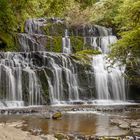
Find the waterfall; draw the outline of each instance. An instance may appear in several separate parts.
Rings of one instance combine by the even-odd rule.
[[[43,30],[41,28],[46,25],[47,20],[44,18],[41,18],[37,19],[30,19],[26,20],[25,27],[25,32],[31,34],[44,34]]]
[[[54,23],[59,23],[62,21],[55,19],[45,19],[42,18],[38,19],[30,19],[26,21],[25,26],[25,33],[18,33],[17,37],[20,48],[20,52],[1,52],[0,55],[0,108],[9,107],[18,107],[39,105],[51,103],[52,104],[67,104],[78,103],[76,104],[85,103],[95,103],[96,98],[98,101],[105,100],[124,101],[126,100],[125,85],[125,80],[123,76],[124,71],[124,67],[120,67],[118,63],[114,66],[111,66],[109,61],[106,56],[110,51],[110,46],[117,41],[117,37],[113,35],[111,28],[106,28],[98,25],[92,26],[88,26],[78,32],[77,30],[77,35],[81,35],[84,40],[83,46],[85,45],[89,46],[93,49],[98,50],[102,52],[102,54],[89,58],[89,59],[93,58],[92,62],[88,64],[84,64],[73,55],[71,54],[73,45],[70,39],[71,34],[70,30],[64,28],[65,34],[62,38],[62,49],[63,53],[47,52],[45,48],[46,44],[48,43],[48,39],[43,29],[50,20],[52,25]]]
[[[20,51],[24,52],[37,51],[45,51],[45,46],[47,42],[47,36],[46,36],[44,31],[43,28],[46,25],[47,21],[46,19],[42,18],[38,19],[28,19],[25,24],[25,33],[19,33],[18,36],[18,42],[20,47]]]
[[[1,53],[0,68],[0,92],[1,90],[0,96],[0,100],[1,100],[0,104],[0,108],[9,107],[20,107],[25,105],[25,103],[28,105],[41,105],[41,96],[40,91],[41,93],[40,87],[40,83],[39,85],[38,79],[34,70],[30,67],[29,66],[30,61],[28,57],[28,54],[24,54],[25,56],[25,58],[22,54],[10,52],[5,52],[7,53]],[[26,88],[27,95],[27,99],[24,99],[25,90],[24,92],[22,88]],[[29,84],[26,86],[26,85],[23,81],[23,79],[24,81]],[[26,72],[27,76],[23,76]],[[29,79],[29,83],[28,82]]]
[[[109,46],[116,42],[117,40],[116,36],[111,35],[112,33],[112,31],[107,29],[108,28],[101,27],[96,25],[95,27],[97,27],[99,35],[98,45],[96,41],[97,39],[97,37],[93,37],[92,41],[92,45],[95,46],[95,49],[99,47],[102,53],[101,55],[93,56],[93,60],[92,65],[94,70],[95,78],[96,91],[97,95],[97,99],[102,100],[112,100],[125,101],[126,99],[125,84],[125,80],[123,76],[124,70],[124,66],[118,66],[120,65],[116,63],[115,66],[112,66],[110,61],[108,61],[105,54],[108,54],[110,49]]]
[[[99,100],[117,100],[124,101],[126,100],[125,93],[125,81],[123,76],[124,70],[124,68],[116,65],[115,67],[108,67],[109,63],[106,59],[106,56],[104,55],[96,55],[98,56],[93,56],[93,67],[95,75],[95,83],[96,87],[97,97]]]
[[[32,35],[24,33],[20,33],[19,35],[18,33],[18,40],[20,47],[20,51],[24,52],[37,51],[45,51],[45,47],[44,47],[47,42],[47,39],[45,35],[40,34],[36,34]]]
[[[49,68],[50,66],[52,73],[50,77],[44,69],[44,71],[46,78],[48,82],[49,89],[49,93],[51,104],[60,104],[67,103],[78,102],[83,100],[82,98],[84,97],[80,96],[80,88],[82,89],[79,84],[78,81],[79,80],[78,73],[76,66],[73,64],[77,64],[74,62],[72,62],[71,57],[70,59],[69,55],[59,54],[54,54],[50,53],[52,54],[43,54],[46,55],[48,61],[49,59]],[[89,98],[89,94],[83,96],[86,97],[88,100]],[[55,60],[59,59],[60,62],[59,63]],[[94,96],[94,94],[91,95]]]
[[[98,50],[102,53],[105,54],[109,53],[110,51],[109,45],[110,46],[115,43],[116,43],[117,39],[117,37],[113,35],[112,30],[111,28],[106,28],[98,25],[94,25],[92,28],[92,25],[89,29],[90,35],[89,32],[87,36],[84,36],[84,44],[86,44],[92,47],[93,49]],[[87,30],[86,28],[85,30]]]
[[[68,35],[68,30],[66,29],[65,31],[65,35],[62,39],[63,54],[64,53],[71,54],[71,44],[70,39]]]

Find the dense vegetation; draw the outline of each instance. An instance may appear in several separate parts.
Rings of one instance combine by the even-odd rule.
[[[65,19],[70,26],[89,24],[98,24],[111,27],[113,28],[120,39],[113,47],[112,52],[110,56],[116,59],[120,59],[122,62],[126,63],[126,57],[131,67],[137,66],[137,63],[140,56],[140,0],[1,0],[0,3],[0,46],[2,50],[4,46],[4,50],[15,49],[14,38],[17,32],[23,32],[24,23],[27,18],[32,17],[60,17]]]

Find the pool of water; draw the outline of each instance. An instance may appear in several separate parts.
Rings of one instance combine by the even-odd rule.
[[[41,130],[42,133],[46,134],[63,133],[67,134],[84,135],[104,136],[118,136],[131,135],[131,132],[128,130],[124,130],[120,128],[116,125],[112,125],[110,122],[111,119],[127,119],[125,118],[132,119],[139,119],[140,117],[140,112],[135,111],[113,112],[115,111],[110,112],[92,111],[68,111],[64,113],[61,119],[55,120],[51,119],[47,119],[39,113],[35,114],[17,115],[1,115],[0,117],[0,121],[3,122],[13,122],[21,120],[22,121],[24,120],[26,124],[27,125],[21,128],[27,131],[29,131],[34,129],[38,129]]]

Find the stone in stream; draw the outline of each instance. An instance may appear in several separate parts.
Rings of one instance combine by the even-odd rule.
[[[112,119],[110,120],[111,124],[120,125],[124,123],[124,121],[119,119]]]
[[[52,119],[58,119],[62,117],[62,113],[61,112],[57,112],[52,115]]]
[[[128,123],[127,122],[124,122],[118,126],[121,128],[124,129],[129,129],[130,127]]]
[[[131,127],[136,127],[140,124],[136,121],[133,121],[131,124]]]
[[[53,136],[59,140],[67,140],[68,139],[68,135],[67,137],[66,135],[61,133],[58,133]]]
[[[41,129],[30,129],[29,133],[30,131],[31,133],[31,134],[35,135],[39,135],[43,132],[42,131]]]
[[[78,140],[87,140],[87,138],[85,136],[81,135],[80,135],[76,137],[77,139]]]
[[[74,140],[75,138],[76,137],[72,134],[68,134],[68,136],[69,140]]]

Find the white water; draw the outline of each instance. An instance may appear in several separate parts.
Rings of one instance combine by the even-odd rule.
[[[62,39],[62,43],[63,53],[71,54],[71,43],[70,39],[68,35],[68,30],[66,28],[65,33],[65,35]]]
[[[93,67],[95,75],[95,82],[97,94],[97,98],[103,100],[103,99],[106,100],[114,99],[115,100],[125,101],[126,100],[125,93],[125,81],[123,76],[124,70],[124,68],[122,67],[117,66],[113,67],[109,67],[107,66],[111,64],[106,60],[106,56],[104,55],[96,55],[98,56],[93,56]]]
[[[57,64],[55,61],[52,56],[51,57],[47,56],[49,58],[49,62],[51,66],[50,66],[53,73],[52,77],[50,78],[47,74],[45,70],[44,72],[48,82],[49,88],[49,93],[51,104],[59,104],[74,101],[79,101],[78,83],[77,82],[78,80],[75,74],[78,73],[75,70],[73,65],[69,57],[66,56],[68,55],[62,55],[54,54],[54,58],[55,57],[60,57],[61,61],[62,61],[62,65]],[[66,82],[67,88],[67,91],[65,91],[66,89],[64,89],[64,83],[65,82]],[[55,78],[56,79],[52,82],[51,78]],[[66,79],[64,80],[64,74]],[[67,98],[66,96],[67,93]]]
[[[20,107],[25,105],[25,100],[27,105],[40,105],[41,103],[41,96],[40,91],[41,93],[41,88],[36,74],[35,71],[28,66],[30,62],[28,56],[28,54],[26,54],[26,58],[24,58],[21,54],[9,52],[3,54],[3,58],[1,58],[0,63],[0,88],[1,94],[0,99],[1,97],[0,104],[0,108],[8,107]],[[26,92],[27,99],[23,99],[23,98],[25,95],[25,91],[22,90],[26,84],[26,89],[27,93]],[[24,73],[28,74],[27,75],[26,79],[23,75],[23,73]],[[23,78],[25,78],[26,82],[25,84],[23,81]],[[27,86],[26,83],[28,83],[29,83]]]

